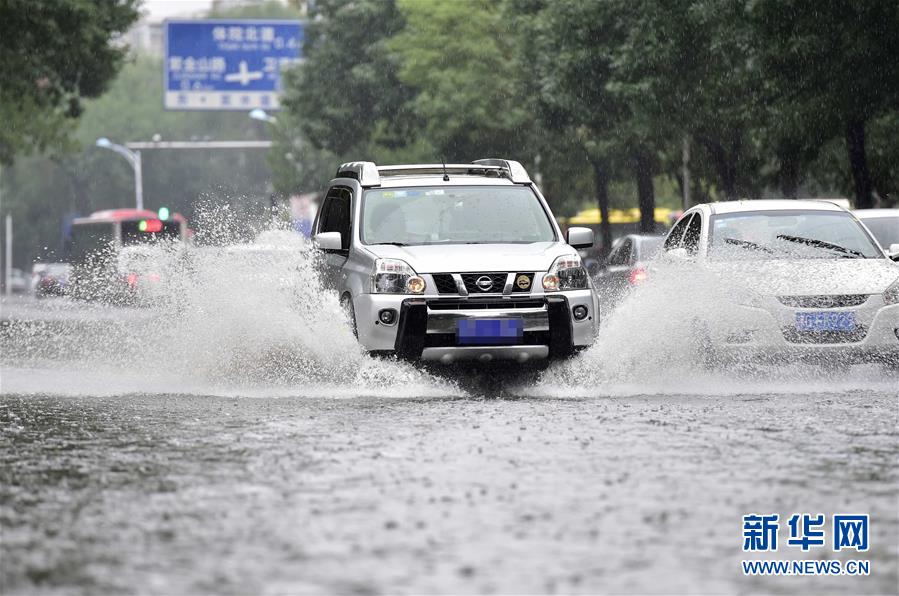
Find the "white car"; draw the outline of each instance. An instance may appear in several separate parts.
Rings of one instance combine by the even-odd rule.
[[[848,362],[877,362],[899,365],[899,265],[891,261],[866,228],[852,214],[836,204],[815,201],[763,200],[699,204],[687,211],[667,235],[663,250],[664,261],[685,265],[684,276],[693,271],[711,282],[696,289],[695,300],[708,299],[696,321],[706,353],[715,362],[750,360]],[[725,297],[708,300],[709,292]]]
[[[370,161],[341,164],[316,219],[313,239],[321,254],[321,273],[325,286],[336,290],[360,342],[368,351],[392,354],[404,359],[441,362],[510,360],[521,363],[564,358],[593,343],[599,321],[597,296],[576,249],[593,246],[592,230],[572,227],[563,235],[541,193],[520,163],[511,160],[487,159],[465,164],[425,164],[378,166]]]

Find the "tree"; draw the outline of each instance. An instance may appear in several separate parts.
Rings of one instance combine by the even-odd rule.
[[[727,199],[760,195],[761,186],[758,174],[761,165],[753,133],[760,121],[760,71],[753,59],[752,40],[743,3],[726,0],[674,0],[666,3],[643,2],[635,3],[622,13],[626,18],[627,40],[620,46],[616,63],[616,76],[625,88],[632,89],[627,103],[639,102],[639,121],[666,132],[670,139],[668,147],[678,152],[683,132],[689,134],[695,144],[706,153],[719,189]]]
[[[583,162],[588,164],[594,180],[594,193],[601,216],[600,233],[602,251],[608,251],[613,240],[608,216],[610,203],[609,186],[616,170],[620,170],[622,162],[620,123],[627,109],[608,88],[612,73],[612,56],[606,51],[608,40],[620,39],[620,23],[611,18],[611,5],[607,3],[560,0],[552,2],[541,0],[519,0],[511,5],[513,11],[531,15],[522,25],[524,61],[530,65],[531,88],[538,90],[537,110],[545,128],[576,140],[580,148]]]
[[[0,129],[0,162],[11,163],[15,155],[63,144],[74,127],[70,123],[82,113],[82,99],[96,97],[103,93],[122,65],[127,48],[113,43],[115,36],[123,32],[136,20],[138,0],[1,0],[0,9],[0,119],[4,124]]]
[[[296,132],[318,149],[325,150],[339,157],[373,158],[374,148],[394,149],[406,145],[417,123],[409,105],[415,92],[399,80],[399,63],[387,45],[388,38],[402,29],[403,19],[393,0],[319,0],[315,5],[315,11],[306,28],[303,52],[306,62],[287,72],[285,80],[285,96],[281,104],[300,129]]]
[[[870,170],[867,127],[872,120],[889,112],[895,112],[899,94],[899,4],[892,2],[817,2],[813,0],[761,0],[753,5],[752,16],[760,54],[766,73],[776,84],[780,100],[790,105],[805,107],[818,115],[816,127],[827,132],[825,138],[839,135],[844,139],[854,187],[856,208],[874,207],[874,181]]]
[[[521,161],[530,162],[534,156],[528,142],[532,139],[533,121],[527,110],[527,101],[520,95],[521,87],[517,84],[521,77],[514,59],[514,35],[500,5],[488,0],[470,0],[466,2],[423,2],[419,0],[399,0],[399,9],[405,20],[405,28],[389,40],[388,45],[400,65],[399,80],[417,92],[409,105],[420,122],[424,123],[423,133],[436,153],[428,160],[468,161],[480,157],[514,156]]]

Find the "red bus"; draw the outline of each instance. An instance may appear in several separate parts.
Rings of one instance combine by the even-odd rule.
[[[72,238],[70,260],[72,266],[71,285],[74,294],[82,298],[101,297],[117,297],[128,288],[123,287],[122,272],[118,271],[118,255],[124,247],[144,245],[148,246],[165,242],[182,242],[187,238],[188,232],[186,219],[178,213],[170,214],[164,207],[160,212],[132,209],[117,209],[98,211],[88,217],[78,218],[72,222]]]

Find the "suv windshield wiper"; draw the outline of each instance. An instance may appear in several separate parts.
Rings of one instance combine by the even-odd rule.
[[[858,251],[851,249],[842,246],[817,239],[781,234],[776,238],[783,240],[829,250],[841,253],[847,257],[866,258],[864,254]]]
[[[388,245],[404,247],[409,245],[408,244],[401,242],[377,242],[371,244],[376,245]]]
[[[726,236],[723,240],[725,243],[762,251],[773,255],[775,251],[768,247],[754,242],[748,241],[727,237]]]

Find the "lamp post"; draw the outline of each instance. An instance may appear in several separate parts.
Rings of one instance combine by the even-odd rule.
[[[126,158],[131,165],[134,171],[135,193],[135,203],[136,209],[143,210],[142,173],[142,169],[141,154],[139,150],[132,150],[127,147],[112,142],[107,138],[103,137],[96,140],[95,146],[113,151]]]
[[[274,124],[277,122],[277,118],[269,114],[264,110],[259,108],[255,108],[249,112],[249,117],[253,119],[262,121],[266,122],[270,124]]]

